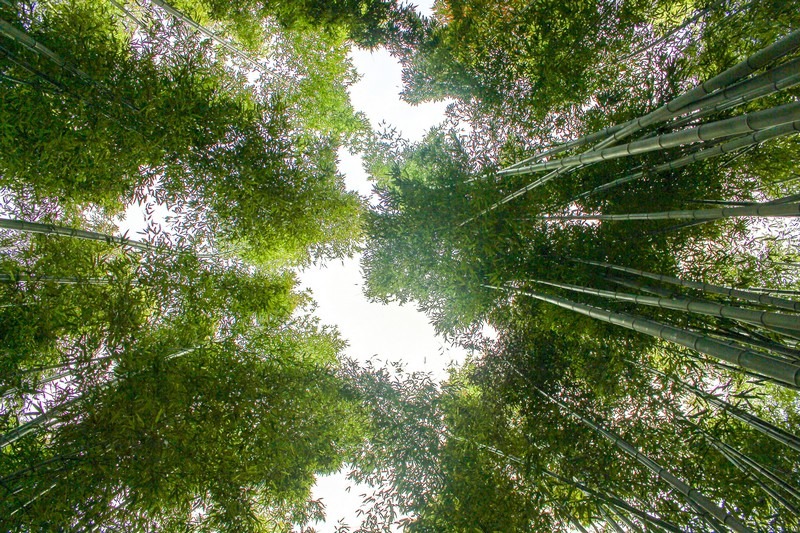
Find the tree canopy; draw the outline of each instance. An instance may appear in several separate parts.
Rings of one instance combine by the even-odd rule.
[[[188,0],[0,1],[0,527],[5,530],[309,531],[325,510],[310,494],[315,478],[349,467],[351,479],[372,486],[358,531],[798,531],[800,511],[800,318],[798,158],[800,154],[800,11],[794,1],[437,1],[430,19],[394,0],[320,2]],[[472,349],[472,356],[445,381],[350,360],[337,330],[318,323],[309,296],[296,290],[296,271],[314,262],[347,257],[360,250],[367,297],[416,305],[450,341]],[[354,47],[386,47],[404,67],[403,98],[410,102],[450,99],[447,120],[416,143],[389,131],[375,132],[349,100],[348,87],[358,79],[347,53]],[[377,201],[368,203],[347,189],[337,165],[339,149],[363,152]],[[114,217],[136,203],[144,205],[146,229],[139,235],[120,234]]]

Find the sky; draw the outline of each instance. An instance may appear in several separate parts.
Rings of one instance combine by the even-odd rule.
[[[311,290],[318,305],[316,313],[325,324],[336,325],[349,344],[345,354],[361,361],[374,357],[378,361],[402,361],[407,371],[428,371],[438,380],[446,378],[449,364],[462,362],[466,354],[462,349],[452,347],[436,335],[426,316],[411,305],[371,303],[363,296],[359,257],[333,262],[306,270],[300,276],[301,286]],[[399,99],[399,94],[402,88],[400,64],[384,50],[374,51],[354,50],[351,56],[356,69],[363,78],[349,89],[354,108],[365,113],[375,130],[385,123],[398,129],[404,138],[413,141],[421,140],[427,130],[443,121],[447,102],[426,103],[412,107]],[[312,497],[322,499],[327,511],[327,522],[314,525],[320,533],[333,531],[337,521],[342,520],[354,530],[360,522],[356,514],[363,493],[372,491],[368,487],[356,486],[342,473],[318,479]],[[341,171],[349,188],[366,197],[370,196],[372,187],[362,166],[360,155],[351,155],[343,151],[339,153]],[[430,14],[431,0],[416,3],[423,14]]]

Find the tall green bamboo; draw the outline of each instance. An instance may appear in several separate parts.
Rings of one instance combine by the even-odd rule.
[[[688,107],[710,94],[731,84],[755,72],[800,47],[800,30],[796,30],[716,76],[704,82],[644,116],[633,120],[624,127],[599,144],[597,148],[608,146],[648,126],[664,120],[677,111]]]
[[[510,166],[498,172],[499,175],[510,175],[523,172],[517,172],[525,163],[575,147],[583,146],[607,135],[606,139],[597,145],[595,149],[602,149],[648,126],[674,117],[692,110],[692,104],[702,103],[703,99],[768,65],[772,62],[800,47],[800,30],[791,33],[769,46],[750,56],[743,61],[681,95],[648,114],[630,121],[561,145],[558,151],[545,152]]]
[[[513,175],[552,170],[573,168],[581,165],[604,161],[671,148],[697,142],[706,142],[729,136],[746,134],[800,120],[800,102],[794,102],[776,107],[754,112],[723,120],[708,123],[695,127],[631,142],[624,145],[592,150],[581,154],[517,168],[506,172],[502,175]]]
[[[746,424],[767,436],[797,451],[800,451],[800,437],[792,434],[752,414],[745,411],[734,405],[719,398],[715,395],[701,390],[683,381],[676,376],[667,374],[645,365],[643,367],[650,372],[671,381],[683,389],[702,399],[708,403],[723,410],[734,418]]]
[[[131,247],[143,251],[156,251],[159,247],[146,243],[129,239],[123,236],[113,236],[101,233],[56,225],[25,221],[13,219],[0,218],[0,229],[8,229],[28,233],[33,233],[49,235],[59,235],[82,239],[90,240]]]
[[[791,204],[760,204],[752,206],[712,209],[670,211],[649,213],[606,214],[588,215],[545,215],[536,217],[543,220],[577,220],[619,221],[660,220],[715,220],[725,218],[750,217],[789,217],[800,216],[800,202]]]
[[[574,261],[618,271],[670,284],[747,301],[757,304],[800,312],[800,302],[758,293],[751,292],[746,290],[725,287],[708,283],[684,280],[675,277],[652,273],[628,267],[620,266],[602,262],[582,260],[574,260]]]
[[[741,533],[752,531],[732,515],[701,494],[698,490],[692,487],[653,460],[643,454],[634,446],[614,433],[606,429],[601,425],[582,415],[564,403],[534,386],[534,390],[544,398],[562,408],[571,416],[598,433],[611,442],[622,451],[633,458],[640,464],[652,472],[685,497],[688,501],[697,506],[733,530]]]
[[[731,342],[718,341],[709,337],[641,317],[607,310],[574,302],[563,298],[534,292],[514,289],[514,292],[562,307],[596,319],[681,345],[696,351],[734,364],[793,386],[800,386],[800,366],[743,347]],[[490,285],[483,286],[500,291],[509,291]]]
[[[729,153],[773,139],[800,132],[800,120],[771,128],[764,129],[712,147],[699,150],[691,154],[663,164],[656,166],[648,171],[639,171],[622,177],[575,196],[569,201],[573,202],[639,179],[651,173],[657,173],[681,168],[696,162]]]
[[[789,329],[795,331],[800,331],[800,317],[793,315],[780,314],[767,311],[759,311],[735,307],[705,300],[693,298],[674,297],[670,298],[645,296],[628,293],[589,288],[568,284],[548,282],[537,280],[529,280],[535,283],[560,288],[579,293],[592,295],[624,302],[630,302],[643,305],[675,310],[748,322],[757,324],[767,328],[775,327]]]

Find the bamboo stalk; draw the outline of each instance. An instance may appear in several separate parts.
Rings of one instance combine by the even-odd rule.
[[[679,379],[678,377],[669,375],[646,365],[643,365],[645,369],[657,375],[670,380],[681,388],[692,393],[699,398],[723,410],[736,419],[746,424],[767,436],[795,450],[800,451],[800,438],[754,415],[743,410],[736,406],[725,401],[710,393],[701,390]]]
[[[26,274],[6,274],[0,273],[0,282],[20,283],[21,282],[50,282],[58,284],[67,284],[71,285],[78,284],[103,285],[108,285],[111,280],[104,278],[91,278],[69,277],[45,276],[33,276]]]
[[[83,230],[50,224],[47,224],[10,219],[0,218],[0,228],[14,230],[29,233],[34,233],[50,235],[59,235],[82,239],[104,242],[108,244],[118,244],[124,246],[129,246],[136,249],[144,251],[157,251],[158,247],[150,244],[121,237],[113,236],[96,232]]]
[[[746,290],[730,288],[702,282],[696,282],[685,280],[675,277],[652,273],[628,267],[623,267],[603,262],[580,260],[573,260],[578,262],[636,275],[642,277],[670,284],[739,299],[763,305],[800,312],[800,302],[796,302],[786,299],[763,294],[753,293]]]
[[[548,155],[561,152],[569,148],[581,146],[590,143],[606,134],[610,136],[596,146],[593,150],[600,150],[650,125],[673,117],[691,110],[690,106],[715,92],[756,71],[792,51],[800,46],[800,30],[791,33],[778,41],[754,54],[743,61],[644,116],[561,145],[559,152],[542,153],[510,166],[498,172],[498,176],[515,174],[524,164]],[[704,105],[710,105],[707,100]]]
[[[800,203],[792,204],[758,204],[754,206],[710,209],[682,210],[647,213],[609,214],[585,215],[544,215],[535,217],[542,220],[586,220],[609,221],[631,221],[678,220],[707,221],[725,218],[754,217],[791,217],[800,216]]]
[[[619,436],[575,411],[563,402],[546,393],[534,385],[534,390],[538,392],[541,396],[560,407],[573,417],[611,442],[622,451],[633,458],[640,464],[652,472],[674,489],[681,493],[688,501],[697,506],[733,530],[739,533],[748,533],[752,531],[732,515],[722,508],[718,506],[699,492],[656,462],[643,454],[635,447]]]
[[[570,149],[581,147],[604,137],[621,129],[624,125],[615,125],[589,135],[582,137],[578,139],[562,143],[516,163],[512,164],[498,172],[501,176],[505,171],[520,167],[526,164],[543,158],[561,153]]]
[[[148,0],[153,4],[157,5],[174,17],[225,48],[227,50],[250,64],[263,73],[272,74],[266,67],[257,61],[248,54],[241,50],[230,42],[220,37],[210,30],[192,19],[192,18],[180,11],[164,0]]]
[[[715,340],[693,332],[684,330],[652,320],[623,313],[615,312],[570,301],[566,299],[529,291],[515,290],[516,292],[596,319],[686,347],[696,351],[734,364],[793,386],[800,386],[800,366],[786,362],[732,343]],[[506,290],[485,284],[486,287],[501,291]]]
[[[673,524],[651,515],[634,507],[627,502],[613,495],[593,489],[577,481],[570,480],[546,469],[542,469],[543,473],[561,482],[577,488],[587,494],[604,501],[614,508],[622,509],[636,516],[642,521],[650,524],[655,527],[659,527],[672,533],[683,533],[681,529]]]
[[[800,120],[800,102],[794,102],[784,105],[702,125],[625,144],[608,148],[599,148],[581,154],[517,168],[503,173],[503,175],[516,175],[571,167],[656,151],[692,143],[715,140],[727,136],[745,134]]]
[[[800,331],[800,318],[795,315],[778,314],[767,311],[759,311],[729,306],[706,300],[674,296],[669,298],[638,295],[634,294],[590,288],[568,284],[531,280],[535,283],[568,290],[574,292],[592,295],[624,302],[629,302],[642,305],[674,310],[754,323],[767,328],[777,327],[789,329],[793,331]]]
[[[92,81],[91,77],[86,73],[70,64],[59,55],[30,36],[26,33],[18,29],[5,20],[0,18],[0,33],[17,42],[24,47],[29,49],[35,53],[43,55],[52,61],[61,68],[87,81]]]
[[[627,123],[625,127],[614,133],[596,147],[598,149],[608,146],[652,124],[662,121],[706,96],[739,80],[766,66],[773,61],[791,52],[800,46],[800,30],[796,30],[716,76],[697,86],[648,114]]]
[[[733,465],[748,477],[754,481],[760,488],[781,505],[790,512],[795,515],[800,515],[800,511],[787,499],[777,491],[765,483],[744,463],[740,461],[733,455],[706,436],[707,439],[715,449]]]
[[[745,465],[768,479],[794,498],[800,500],[800,491],[773,473],[767,468],[743,453],[717,438],[712,436],[700,427],[688,421],[684,420],[684,422],[692,427],[706,438],[707,441],[716,449],[725,456],[733,458],[736,462]]]
[[[655,166],[650,172],[655,173],[683,168],[693,163],[728,153],[776,138],[784,136],[800,131],[800,120],[790,123],[758,131],[712,147],[699,150],[691,154],[666,163]],[[575,196],[571,201],[576,201],[582,198],[598,193],[641,178],[646,175],[646,171],[639,171],[622,177]]]
[[[624,529],[606,512],[602,505],[598,504],[596,507],[600,513],[607,524],[617,533],[626,533]]]
[[[795,58],[762,74],[724,88],[694,103],[691,107],[699,110],[710,109],[726,102],[736,102],[736,105],[777,92],[796,84],[800,81],[800,58]]]

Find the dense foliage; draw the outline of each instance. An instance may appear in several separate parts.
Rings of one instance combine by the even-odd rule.
[[[320,519],[324,508],[309,496],[314,479],[350,464],[352,479],[373,486],[359,531],[701,531],[796,531],[800,526],[800,352],[797,137],[800,126],[800,9],[795,1],[437,1],[431,19],[396,1],[53,0],[0,2],[0,400],[0,526],[3,530],[288,531]],[[294,270],[318,260],[346,257],[360,248],[368,297],[418,305],[442,334],[474,351],[446,382],[345,359],[345,342],[311,316],[309,296],[296,292]],[[352,46],[387,47],[404,66],[404,98],[411,102],[452,98],[447,121],[416,143],[372,130],[350,103],[347,90],[357,77],[347,55]],[[338,149],[364,150],[378,201],[369,206],[346,188],[336,166]],[[120,236],[112,218],[137,202],[146,206],[145,232]]]

